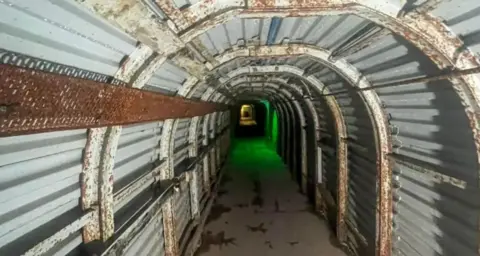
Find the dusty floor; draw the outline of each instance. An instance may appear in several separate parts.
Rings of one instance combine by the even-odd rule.
[[[345,254],[332,243],[329,231],[324,221],[313,214],[305,196],[298,192],[298,187],[291,178],[285,167],[272,148],[266,145],[264,140],[236,140],[225,175],[224,181],[219,192],[219,197],[214,205],[202,238],[202,244],[196,255],[209,256],[225,255],[232,256],[295,255],[304,256],[315,255],[336,256]]]

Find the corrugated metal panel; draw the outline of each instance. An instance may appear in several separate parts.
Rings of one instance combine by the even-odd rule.
[[[112,75],[117,71],[121,60],[135,49],[136,41],[114,27],[85,10],[74,1],[58,1],[40,0],[34,1],[22,0],[14,1],[0,1],[0,8],[0,48],[61,64],[74,66],[83,69],[98,72],[103,74]]]
[[[333,15],[331,16],[303,17],[300,18],[296,17],[278,18],[280,23],[275,37],[268,43],[279,44],[287,42],[302,42],[320,46],[324,48],[331,49],[345,40],[351,35],[358,31],[369,22],[355,15]],[[205,33],[199,36],[200,41],[213,55],[220,54],[231,48],[235,45],[243,45],[248,42],[255,42],[262,45],[267,44],[271,21],[271,18],[261,19],[237,19],[231,20],[224,24],[219,25],[209,30]]]
[[[462,38],[466,46],[470,48],[478,54],[480,53],[480,30],[478,25],[480,21],[480,2],[476,0],[464,0],[460,1],[443,1],[432,13],[433,15],[441,17],[451,30]]]
[[[377,177],[376,156],[376,149],[374,131],[367,109],[359,95],[351,89],[349,93],[336,96],[337,101],[340,106],[346,122],[348,141],[348,201],[346,218],[348,230],[353,234],[354,240],[349,236],[350,247],[360,255],[372,255],[375,253],[376,229],[376,203],[377,199],[376,186]],[[343,81],[333,84],[325,83],[333,92],[353,88]],[[331,76],[336,76],[333,72]]]
[[[166,94],[175,94],[182,85],[184,81],[188,78],[188,73],[183,70],[174,64],[169,60],[167,60],[156,70],[154,74],[144,87],[143,89],[151,91],[158,92]]]
[[[128,256],[147,255],[154,255],[161,256],[165,255],[164,240],[163,223],[162,212],[158,212],[158,214],[152,218],[149,223],[146,224],[144,229],[139,233],[129,245],[125,251],[124,255]]]
[[[393,135],[395,152],[399,158],[407,159],[406,163],[397,160],[395,167],[394,182],[396,187],[394,195],[395,200],[394,215],[395,234],[394,232],[395,250],[399,255],[448,255],[452,254],[467,255],[477,254],[478,234],[477,228],[479,203],[477,199],[479,195],[478,182],[478,164],[476,160],[476,150],[472,140],[473,136],[467,117],[456,93],[448,81],[439,81],[431,83],[420,83],[377,90],[386,110],[390,116],[390,124]],[[351,57],[353,63],[374,83],[396,80],[402,78],[415,77],[421,74],[435,74],[439,72],[423,54],[413,47],[409,47],[402,39],[389,36]],[[464,182],[464,186],[450,183],[446,177],[442,183],[438,176],[451,177]],[[430,174],[423,173],[425,169],[430,169]]]
[[[82,153],[86,143],[87,135],[86,130],[73,130],[31,135],[0,138],[0,196],[1,200],[0,215],[0,255],[19,255],[50,236],[81,216],[82,212],[79,206],[80,190],[79,178],[82,170]],[[82,242],[79,232],[69,237],[70,243],[54,248],[51,254],[62,251],[67,251],[74,248]]]
[[[185,161],[188,157],[188,136],[190,123],[191,119],[188,118],[178,120],[177,128],[175,132],[174,147],[174,164],[176,172],[180,172],[184,171],[187,166]]]
[[[197,145],[199,149],[203,144],[203,140],[204,136],[203,131],[204,124],[206,117],[207,116],[203,116],[199,118],[199,120],[197,128]]]
[[[247,42],[261,40],[266,42],[269,26],[270,28],[270,19],[232,19],[225,24],[221,24],[199,36],[200,41],[213,55],[222,53],[226,50],[232,48],[233,45],[243,45]]]
[[[195,87],[195,88],[194,92],[191,97],[191,98],[195,99],[200,100],[202,96],[206,91],[208,87],[205,83],[202,83]]]
[[[320,126],[320,140],[319,144],[322,149],[322,165],[323,169],[322,171],[323,175],[322,180],[325,184],[326,188],[331,194],[336,203],[337,199],[337,191],[338,173],[337,148],[337,140],[336,142],[337,135],[335,127],[335,122],[333,119],[332,114],[325,102],[320,99],[314,101],[314,105],[317,112],[319,122]],[[314,125],[313,123],[310,125]]]
[[[202,199],[206,191],[206,187],[204,185],[204,174],[203,165],[203,161],[199,161],[196,171],[197,173],[197,188],[198,198],[201,199]]]
[[[119,140],[118,147],[115,158],[114,173],[114,192],[122,188],[145,173],[152,170],[154,161],[158,159],[155,154],[155,149],[159,147],[163,122],[154,122],[150,123],[131,125],[123,127],[121,135]]]
[[[181,240],[186,227],[190,223],[191,217],[191,209],[190,194],[189,187],[187,182],[183,182],[181,186],[180,191],[175,194],[174,199],[174,216],[176,225],[175,228],[176,236],[179,240],[178,243]]]

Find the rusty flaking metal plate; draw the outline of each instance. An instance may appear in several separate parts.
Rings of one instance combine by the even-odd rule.
[[[7,136],[61,130],[98,127],[164,120],[172,118],[182,118],[200,116],[217,111],[222,111],[228,109],[227,105],[217,104],[188,100],[184,98],[168,96],[156,93],[91,81],[32,70],[6,65],[0,65],[0,136]]]

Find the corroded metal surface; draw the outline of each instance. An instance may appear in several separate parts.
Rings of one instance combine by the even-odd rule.
[[[128,246],[133,242],[137,235],[141,232],[145,225],[151,222],[151,220],[157,218],[162,212],[162,207],[166,201],[167,201],[172,197],[173,193],[173,184],[170,184],[142,213],[138,215],[136,219],[127,227],[123,230],[109,246],[105,251],[104,255],[114,256],[112,255],[122,255],[125,251]]]
[[[93,0],[77,0],[78,3],[84,6],[93,12],[104,18],[135,38],[152,48],[155,51],[163,55],[167,55],[176,51],[184,46],[184,45],[170,28],[167,24],[157,21],[155,13],[148,8],[142,1],[132,0],[111,1]]]
[[[153,58],[143,70],[142,69],[136,78],[132,83],[132,88],[143,88],[153,75],[162,65],[166,60],[167,58],[163,56],[154,56]]]
[[[89,222],[97,216],[96,212],[90,211],[85,214],[80,218],[69,224],[54,234],[54,235],[39,243],[34,247],[30,249],[22,255],[26,256],[30,256],[43,255],[67,238],[71,235],[79,230]]]
[[[162,206],[163,220],[165,239],[165,256],[175,256],[179,255],[179,248],[178,239],[176,235],[176,226],[175,219],[174,206],[175,202],[174,202],[173,198],[169,198]]]
[[[104,242],[114,234],[114,208],[113,187],[114,179],[113,172],[114,160],[121,131],[121,126],[114,126],[109,128],[108,126],[102,146],[103,150],[102,151],[99,180],[98,189],[99,187],[99,196],[98,200],[100,215],[100,220],[102,239]]]
[[[227,109],[223,106],[209,103],[203,103],[191,101],[177,97],[169,97],[164,95],[137,90],[119,87],[78,79],[3,65],[0,72],[0,79],[2,86],[2,96],[0,103],[7,110],[2,113],[3,118],[0,128],[0,135],[9,135],[58,130],[82,128],[135,123],[166,119],[176,117],[190,117],[203,115],[218,110]]]
[[[101,239],[105,241],[114,234],[114,224],[113,171],[114,159],[121,131],[121,126],[94,128],[89,130],[88,138],[84,158],[84,165],[82,171],[82,207],[84,210],[91,209],[94,204],[97,215],[88,222],[83,229],[83,234],[84,242]],[[125,82],[129,82],[149,59],[153,52],[147,45],[140,44],[123,62],[120,68],[116,73],[114,78]],[[133,86],[142,87],[145,81],[141,80],[136,80]],[[71,88],[64,88],[68,90]]]

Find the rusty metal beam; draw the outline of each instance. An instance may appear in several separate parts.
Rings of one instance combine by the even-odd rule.
[[[121,87],[117,87],[107,84],[90,81],[5,65],[0,65],[0,115],[1,121],[0,136],[7,136],[69,129],[88,128],[115,125],[121,125],[168,119],[198,116],[217,111],[227,109],[226,105],[192,101],[183,98],[166,96],[161,94]]]

